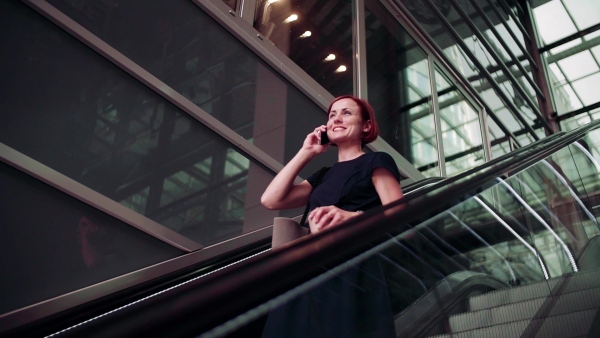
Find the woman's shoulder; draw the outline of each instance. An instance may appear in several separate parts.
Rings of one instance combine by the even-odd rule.
[[[391,163],[395,163],[392,157],[388,153],[384,152],[371,152],[365,154],[365,160],[378,161],[383,161]]]
[[[370,158],[369,164],[370,163],[372,169],[379,168],[385,168],[391,171],[394,176],[399,180],[400,176],[399,170],[396,163],[390,154],[383,152],[374,152],[370,153],[369,152]]]

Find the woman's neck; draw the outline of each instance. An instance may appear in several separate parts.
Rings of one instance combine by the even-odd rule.
[[[339,146],[338,144],[338,162],[342,162],[352,160],[364,154],[365,153],[362,149],[362,145],[346,146]]]

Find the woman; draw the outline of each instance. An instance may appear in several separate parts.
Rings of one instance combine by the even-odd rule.
[[[367,209],[392,202],[402,197],[402,192],[399,184],[400,174],[391,156],[380,152],[365,154],[362,147],[378,138],[378,129],[373,108],[365,100],[349,95],[334,98],[328,109],[329,113],[327,124],[318,127],[306,137],[302,147],[294,157],[276,176],[262,195],[261,202],[267,209],[285,209],[303,206],[310,200],[311,211],[308,217],[312,234],[337,225]],[[299,184],[294,184],[294,180],[304,166],[316,156],[325,152],[331,144],[337,146],[338,154],[338,161],[323,177],[322,184],[313,191],[315,180],[314,174]],[[321,145],[321,133],[327,133],[330,144]]]
[[[379,133],[373,109],[366,101],[350,95],[337,97],[330,105],[327,124],[318,127],[306,137],[302,147],[294,157],[276,176],[262,195],[261,203],[269,209],[282,209],[300,207],[310,201],[311,211],[308,217],[312,234],[328,228],[336,226],[370,208],[390,203],[402,197],[402,192],[399,184],[400,174],[391,156],[380,152],[366,154],[363,150],[364,145],[375,140]],[[323,336],[358,337],[395,337],[392,315],[384,279],[378,259],[374,257],[365,261],[269,314],[263,337],[275,337],[283,335],[289,337]],[[315,190],[316,173],[299,184],[294,184],[294,180],[304,166],[316,156],[325,152],[332,145],[337,146],[338,160],[324,176],[320,185]],[[320,141],[326,132],[331,144],[322,145]]]

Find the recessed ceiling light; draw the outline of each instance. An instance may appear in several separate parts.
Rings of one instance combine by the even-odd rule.
[[[300,34],[300,38],[306,38],[311,36],[312,35],[311,31],[305,31],[301,36]]]
[[[298,18],[299,17],[295,14],[293,14],[288,17],[288,18],[284,20],[285,23],[289,23],[293,21],[296,21]]]
[[[341,65],[334,71],[337,73],[345,72],[347,70],[346,66],[342,65]]]

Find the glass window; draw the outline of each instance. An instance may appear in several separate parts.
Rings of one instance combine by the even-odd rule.
[[[4,314],[40,302],[182,255],[181,251],[85,204],[5,164],[0,162],[0,186],[2,190],[0,197],[0,221],[2,225],[0,239],[0,265],[4,271],[0,291],[0,313]],[[1,9],[6,9],[5,4],[0,4]]]
[[[561,122],[560,126],[562,131],[568,131],[573,130],[590,122],[593,120],[600,119],[600,109],[595,109],[588,112],[582,113]],[[594,150],[597,151],[600,147],[594,147]],[[596,129],[593,133],[594,135],[598,133]],[[592,135],[592,133],[589,134]]]
[[[176,107],[27,6],[13,6],[11,2],[2,2],[3,23],[10,28],[0,31],[0,40],[9,52],[1,53],[0,103],[1,109],[12,113],[0,116],[0,142],[132,209],[163,225],[181,233],[204,245],[210,245],[271,224],[276,212],[266,210],[260,204],[260,195],[274,175],[202,124]],[[145,62],[144,66],[150,67],[184,89],[184,81],[199,91],[183,91],[201,105],[225,121],[242,136],[247,137],[283,163],[296,153],[307,133],[327,119],[322,110],[265,66],[249,51],[236,42],[237,52],[223,53],[222,58],[213,59],[210,52],[198,53],[211,67],[191,69],[200,76],[173,80],[180,70],[173,55],[164,58],[165,64]],[[202,31],[207,43],[222,36],[222,28],[209,21]],[[336,157],[329,153],[310,164],[301,174],[305,177]],[[241,73],[227,82],[226,73],[218,72],[229,63]],[[191,6],[201,19],[206,17],[197,7]],[[134,47],[124,47],[128,52],[138,55]],[[132,30],[122,28],[122,37]],[[171,39],[175,41],[179,35],[174,34]],[[27,29],[16,29],[24,24]]]
[[[261,59],[191,1],[155,0],[152,6],[143,6],[129,1],[115,0],[112,6],[97,5],[93,11],[74,2],[51,0],[52,4],[137,64],[247,140],[251,142],[282,163],[293,156],[309,131],[326,120],[326,113],[264,63]],[[318,159],[302,175],[322,167],[327,160]],[[177,131],[185,131],[185,127],[178,126]]]
[[[481,164],[485,161],[480,123],[478,113],[458,90],[455,86],[449,87],[443,85],[451,83],[441,72],[436,66],[435,73],[438,94],[439,110],[444,151],[446,163],[446,175],[449,176],[474,167]]]
[[[574,43],[575,44],[567,43],[553,49],[543,54],[549,65],[548,75],[552,89],[557,112],[560,114],[564,114],[573,110],[582,108],[588,105],[598,102],[599,100],[593,89],[599,85],[600,78],[600,54],[599,56],[600,47],[596,46],[594,42],[597,37],[592,37],[592,34],[588,34]],[[590,49],[581,48],[586,47]]]
[[[585,29],[594,25],[600,23],[600,6],[598,6],[598,2],[594,0],[564,0],[563,2],[566,8],[579,30]]]
[[[352,47],[353,43],[352,26],[352,0],[327,1],[271,0],[258,0],[255,28],[326,89],[335,96],[353,93],[353,56]]]
[[[546,3],[533,9],[533,13],[535,17],[541,39],[542,39],[544,44],[546,45],[577,32],[577,30],[567,11],[560,0],[554,0]]]
[[[431,103],[431,88],[427,55],[389,13],[374,1],[368,1],[366,10],[367,32],[367,64],[369,99],[375,109],[378,119],[381,137],[418,168],[425,176],[440,176],[435,123]]]
[[[567,80],[573,81],[585,76],[591,73],[598,72],[600,69],[597,63],[594,59],[591,52],[589,50],[585,50],[572,56],[565,58],[557,62],[561,69]]]

